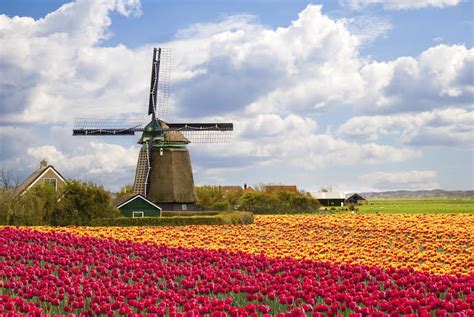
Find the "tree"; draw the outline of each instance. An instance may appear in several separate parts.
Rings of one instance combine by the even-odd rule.
[[[312,197],[299,193],[287,191],[277,191],[272,194],[261,192],[245,193],[240,200],[240,209],[252,211],[255,213],[266,214],[272,214],[276,213],[281,214],[291,213],[314,212],[318,211],[320,205],[318,201]]]
[[[9,224],[14,225],[46,225],[51,224],[51,218],[57,206],[57,200],[58,198],[57,193],[53,185],[49,184],[41,184],[35,186],[22,195],[13,198],[12,210],[11,215],[9,220]]]
[[[17,202],[17,196],[12,189],[7,189],[9,190],[3,189],[5,190],[0,190],[0,225],[9,225],[14,212],[14,209]]]
[[[232,190],[225,193],[224,198],[227,203],[227,207],[230,211],[230,209],[234,210],[239,208],[240,200],[243,194],[243,190],[241,189],[239,190]],[[226,209],[220,209],[223,210],[228,210]]]
[[[11,171],[1,167],[0,172],[0,189],[5,190],[17,187],[19,185],[20,181],[19,177],[18,176],[13,174]]]
[[[197,205],[203,209],[206,210],[212,210],[211,207],[212,206],[218,202],[222,201],[224,200],[224,196],[219,187],[217,186],[198,186],[200,187],[196,187]]]
[[[117,194],[117,198],[133,193],[133,185],[129,184],[128,184],[124,186],[123,186]]]
[[[280,213],[283,209],[278,198],[273,195],[268,194],[263,192],[253,192],[251,193],[247,193],[243,195],[240,201],[240,209],[245,210],[251,211],[255,213],[262,214]]]
[[[66,225],[89,225],[92,219],[101,218],[109,218],[118,217],[120,214],[118,210],[112,206],[110,195],[100,186],[90,183],[82,183],[78,181],[69,181],[65,188],[58,205],[52,217],[52,224],[61,226]]]

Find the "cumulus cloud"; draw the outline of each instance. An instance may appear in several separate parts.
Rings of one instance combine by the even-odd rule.
[[[54,165],[66,178],[79,178],[83,180],[91,180],[98,181],[108,187],[116,190],[125,184],[133,182],[133,178],[129,176],[135,169],[138,156],[138,148],[132,146],[127,148],[120,145],[95,142],[89,142],[87,146],[76,153],[65,153],[51,145],[47,145],[28,148],[27,153],[33,166],[41,159],[46,159],[48,163]]]
[[[401,57],[389,62],[373,62],[364,66],[361,71],[365,84],[367,92],[359,102],[366,111],[383,112],[422,111],[450,105],[459,105],[466,106],[471,105],[474,97],[474,50],[461,45],[448,46],[444,45],[438,45],[423,52],[418,58],[410,57]]]
[[[0,15],[0,72],[5,75],[0,77],[0,125],[10,125],[16,123],[43,124],[51,126],[45,138],[38,138],[23,149],[23,155],[29,146],[28,157],[36,160],[42,155],[52,158],[59,157],[63,168],[73,177],[85,177],[112,184],[120,175],[126,184],[133,179],[133,167],[136,162],[136,148],[84,139],[71,142],[70,134],[72,118],[85,116],[112,116],[126,113],[145,114],[149,81],[151,47],[156,46],[171,47],[173,56],[171,104],[175,107],[175,119],[199,121],[208,118],[235,122],[235,138],[230,145],[193,147],[193,157],[197,158],[197,167],[233,168],[247,164],[289,164],[311,169],[316,167],[401,161],[422,156],[420,151],[375,143],[376,137],[361,143],[318,131],[314,114],[332,110],[337,107],[354,107],[362,111],[419,111],[457,104],[462,110],[473,96],[473,50],[461,46],[437,46],[416,57],[403,57],[393,61],[373,62],[360,56],[360,47],[389,31],[390,24],[379,20],[383,32],[372,32],[346,19],[335,20],[322,13],[321,6],[308,5],[290,25],[272,29],[259,23],[253,16],[244,15],[232,16],[217,22],[196,24],[178,32],[175,38],[167,43],[153,43],[132,49],[122,45],[102,47],[100,43],[110,35],[111,13],[116,12],[128,16],[141,14],[138,0],[79,0],[62,7],[41,19]],[[413,144],[423,131],[412,134],[406,134]],[[120,158],[116,163],[107,158],[115,156]],[[377,135],[384,134],[377,129]]]
[[[422,153],[417,150],[398,148],[392,146],[377,144],[373,142],[360,144],[356,142],[350,142],[333,136],[329,134],[318,134],[316,130],[316,124],[313,120],[295,115],[289,115],[285,117],[269,114],[264,114],[235,123],[238,127],[236,138],[231,144],[217,146],[213,145],[200,145],[193,148],[193,155],[210,157],[205,161],[212,164],[205,167],[230,167],[230,162],[241,162],[236,164],[240,165],[255,164],[268,165],[268,164],[297,166],[307,170],[313,170],[329,166],[346,166],[372,164],[384,162],[399,162],[419,157]]]
[[[177,103],[184,114],[200,114],[223,113],[245,109],[250,113],[290,112],[295,110],[316,109],[324,107],[334,102],[342,102],[350,96],[360,93],[357,89],[357,82],[362,83],[357,72],[360,65],[357,49],[362,40],[348,31],[346,20],[332,20],[321,12],[321,6],[309,4],[289,26],[272,29],[262,26],[249,16],[235,16],[220,22],[195,25],[180,33],[179,39],[170,43],[175,49],[180,66],[177,75],[187,80],[177,80],[173,88]],[[198,56],[184,61],[179,51],[187,52],[192,51]],[[183,67],[189,69],[184,72]],[[184,78],[183,73],[189,76]]]
[[[339,127],[338,134],[349,138],[357,137],[361,140],[367,140],[374,141],[384,136],[394,136],[401,139],[404,143],[412,145],[432,145],[463,148],[470,149],[474,146],[474,112],[459,108],[446,108],[428,112],[414,113],[405,113],[388,116],[363,116],[353,117]]]
[[[437,172],[430,170],[413,170],[409,171],[385,172],[375,172],[360,176],[359,179],[365,185],[369,185],[378,190],[400,190],[435,189],[440,188],[437,179]]]
[[[378,4],[382,5],[385,9],[392,10],[414,9],[418,9],[428,7],[435,7],[440,8],[459,5],[460,0],[340,0],[340,4],[346,5],[354,9],[360,9],[364,7],[369,5]]]
[[[0,71],[5,75],[0,77],[0,112],[3,122],[51,122],[68,121],[73,116],[86,110],[94,109],[93,105],[101,105],[101,111],[106,114],[119,110],[133,111],[136,104],[138,93],[144,91],[145,81],[140,63],[133,65],[140,53],[132,53],[122,45],[112,48],[100,48],[95,45],[108,36],[108,28],[112,22],[109,15],[113,10],[125,15],[139,15],[140,6],[137,0],[80,0],[63,6],[38,21],[28,17],[10,17],[0,14]]]

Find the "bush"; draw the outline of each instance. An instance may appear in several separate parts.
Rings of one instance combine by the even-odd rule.
[[[320,205],[317,200],[310,196],[299,193],[284,191],[279,191],[272,194],[261,192],[257,192],[247,193],[243,195],[240,201],[240,208],[244,210],[249,210],[257,214],[277,214],[294,213],[317,212],[319,209]]]
[[[253,192],[251,193],[247,193],[243,195],[240,201],[240,208],[244,210],[248,210],[253,212],[257,214],[269,214],[282,212],[286,208],[281,203],[279,199],[273,195],[268,194],[263,192]]]
[[[119,216],[120,214],[118,210],[112,206],[110,195],[100,186],[90,183],[82,183],[78,181],[70,181],[66,186],[61,196],[58,206],[52,216],[51,224],[56,226],[77,225],[89,225],[93,219],[104,218],[114,218]]]
[[[220,187],[216,186],[201,186],[196,188],[197,204],[202,210],[221,211],[228,211],[233,210],[238,208],[240,199],[242,197],[243,191],[242,189],[238,190],[233,190],[223,193]]]
[[[34,187],[22,195],[18,195],[11,189],[0,191],[0,224],[7,225],[45,225],[50,224],[52,215],[57,205],[57,194],[53,186],[49,184],[42,184]]]
[[[38,185],[32,188],[23,195],[14,198],[15,202],[9,222],[12,225],[29,225],[33,226],[38,225],[47,225],[51,223],[52,216],[57,206],[58,196],[54,187],[50,184],[41,184],[43,185]]]
[[[230,204],[226,201],[218,201],[214,203],[209,207],[209,210],[216,211],[225,211],[230,210]]]
[[[9,225],[11,220],[11,218],[13,215],[14,209],[17,202],[17,197],[12,189],[7,189],[9,190],[0,190],[0,225]]]
[[[196,187],[197,205],[201,208],[205,210],[210,210],[211,206],[215,204],[217,202],[221,201],[225,198],[224,197],[218,186],[198,186],[200,187]]]
[[[236,224],[249,224],[253,223],[254,218],[252,213],[248,212],[229,212],[225,213],[221,213],[213,216],[184,216],[162,217],[155,217],[133,218],[128,217],[110,218],[94,219],[91,223],[92,226],[118,226],[122,227],[129,226],[175,226],[198,225],[213,225]]]

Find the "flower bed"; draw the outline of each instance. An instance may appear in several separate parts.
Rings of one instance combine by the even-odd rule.
[[[43,232],[27,229],[3,228],[0,232],[0,314],[12,311],[37,314],[46,313],[105,314],[109,315],[133,313],[182,316],[208,315],[213,316],[245,316],[255,314],[265,315],[288,312],[288,316],[304,316],[309,313],[315,316],[353,315],[388,315],[415,314],[429,316],[432,312],[439,316],[451,314],[457,316],[474,314],[474,275],[435,275],[410,269],[399,270],[359,265],[345,265],[290,258],[270,258],[266,256],[196,248],[172,248],[162,245],[105,239],[52,232]]]
[[[218,249],[255,254],[263,253],[269,257],[288,257],[318,261],[328,261],[334,264],[357,264],[375,266],[383,268],[410,268],[435,274],[473,274],[474,258],[472,254],[472,232],[474,232],[474,214],[404,215],[308,215],[256,216],[254,224],[243,226],[207,226],[106,228],[76,227],[62,228],[40,227],[36,230],[60,232],[69,232],[80,235],[162,244],[175,247]]]

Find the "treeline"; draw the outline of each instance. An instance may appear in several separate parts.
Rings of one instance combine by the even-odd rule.
[[[217,186],[201,186],[196,188],[197,200],[198,206],[204,210],[216,210],[220,211],[239,210],[251,211],[256,214],[275,214],[298,213],[309,213],[318,211],[320,206],[319,202],[309,194],[285,191],[279,191],[272,193],[268,193],[261,191],[250,192],[246,193],[242,190],[233,190],[224,192]]]
[[[94,219],[103,218],[112,218],[120,216],[120,212],[112,206],[110,195],[100,186],[90,183],[84,183],[77,181],[69,181],[60,193],[56,192],[54,187],[50,184],[46,184],[35,186],[22,195],[17,195],[13,189],[5,189],[0,192],[0,225],[50,225],[55,226],[78,225],[90,225]]]

